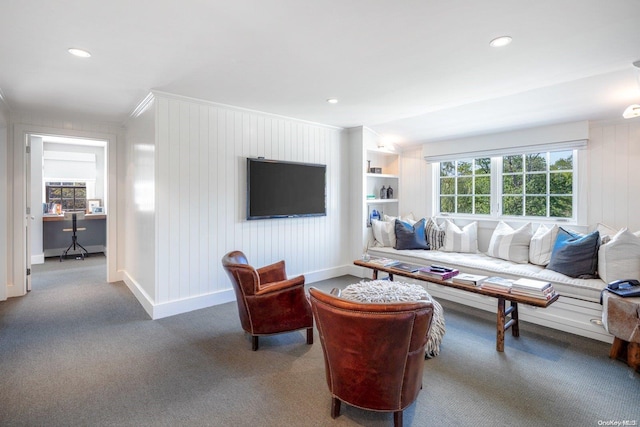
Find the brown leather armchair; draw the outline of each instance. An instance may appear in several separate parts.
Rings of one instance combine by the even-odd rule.
[[[268,335],[293,331],[307,328],[307,344],[313,344],[313,317],[310,305],[305,292],[304,284],[305,280],[304,276],[298,276],[287,280],[284,260],[258,269],[249,265],[246,256],[240,251],[233,251],[226,254],[222,259],[223,266],[234,286],[241,324],[244,330],[252,335],[252,351],[259,350],[259,335]]]
[[[348,300],[311,288],[309,292],[312,307],[324,354],[326,378],[332,398],[331,413],[333,419],[340,415],[341,402],[364,409],[383,412],[394,412],[394,426],[402,426],[403,410],[414,402],[421,388],[424,365],[424,351],[427,340],[427,332],[431,324],[434,306],[428,301],[388,303],[362,303]]]

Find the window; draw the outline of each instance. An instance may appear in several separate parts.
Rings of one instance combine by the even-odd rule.
[[[576,200],[574,189],[576,178],[575,159],[576,151],[571,150],[516,154],[439,162],[438,190],[439,210],[440,214],[486,215],[497,217],[503,216],[571,219],[575,217]]]
[[[563,151],[506,156],[502,157],[502,215],[517,216],[573,218],[573,151]]]
[[[46,202],[50,205],[54,203],[60,204],[63,211],[84,211],[86,207],[86,182],[48,182],[45,184]]]
[[[491,214],[491,157],[466,160],[459,160],[440,163],[440,211],[444,213],[475,214]]]

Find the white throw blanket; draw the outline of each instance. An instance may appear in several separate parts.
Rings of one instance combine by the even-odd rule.
[[[391,302],[406,302],[424,300],[432,302],[434,309],[433,319],[428,334],[427,344],[425,348],[425,358],[431,358],[438,355],[440,351],[440,347],[445,331],[445,323],[443,310],[441,305],[429,295],[427,291],[422,286],[401,282],[384,280],[364,281],[349,285],[342,290],[340,296],[346,299],[362,302],[378,303]]]

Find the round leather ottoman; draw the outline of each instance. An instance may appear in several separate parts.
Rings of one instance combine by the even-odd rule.
[[[348,285],[340,292],[340,297],[360,302],[369,302],[374,303],[412,301],[425,300],[432,302],[434,308],[433,313],[433,319],[428,334],[428,340],[425,349],[425,358],[431,358],[439,354],[442,340],[445,333],[445,325],[443,309],[439,302],[432,298],[424,288],[418,285],[410,284],[402,282],[383,280],[376,280],[372,281],[361,281],[360,283]]]
[[[626,362],[630,366],[639,371],[640,371],[640,297],[624,298],[609,292],[603,292],[603,311],[602,318],[604,327],[610,334],[614,335],[614,341],[611,348],[609,356]]]

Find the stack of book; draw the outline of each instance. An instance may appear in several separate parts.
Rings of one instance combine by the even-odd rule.
[[[368,262],[372,264],[374,264],[385,267],[389,267],[394,266],[401,263],[400,262],[400,261],[388,258],[380,257],[371,257]]]
[[[486,279],[482,284],[482,288],[484,289],[508,293],[512,290],[512,281],[498,276],[494,276]]]
[[[431,265],[431,266],[418,269],[419,274],[438,279],[443,280],[448,280],[455,276],[459,274],[459,270],[452,268],[441,266],[435,265]]]
[[[452,278],[453,283],[475,286],[480,286],[488,277],[483,275],[479,275],[464,273],[462,273],[457,275]]]
[[[512,285],[512,294],[537,298],[548,300],[553,298],[556,293],[551,283],[544,281],[537,280],[526,278],[521,278],[514,281]]]

